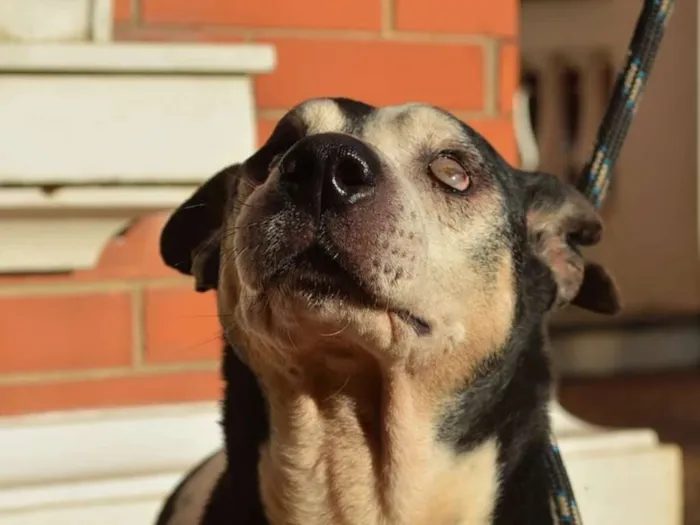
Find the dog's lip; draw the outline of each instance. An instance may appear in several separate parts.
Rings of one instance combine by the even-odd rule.
[[[398,308],[390,308],[389,312],[393,313],[400,319],[407,324],[420,336],[425,336],[430,334],[432,330],[431,324],[423,318],[416,316],[406,309]]]
[[[314,244],[295,257],[274,273],[270,280],[269,285],[276,286],[282,283],[290,284],[318,296],[340,296],[344,299],[355,303],[363,307],[375,308],[394,315],[413,329],[417,335],[422,336],[428,335],[432,330],[431,324],[425,319],[416,315],[407,308],[389,306],[368,289],[363,283],[336,258],[318,244]]]

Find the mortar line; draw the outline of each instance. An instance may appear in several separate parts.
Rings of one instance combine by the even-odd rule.
[[[87,282],[83,283],[75,282],[47,283],[7,284],[0,287],[0,297],[51,295],[87,295],[96,293],[115,292],[129,292],[133,287],[133,282],[117,281],[102,281],[98,282]]]
[[[395,28],[395,7],[394,0],[382,0],[381,5],[381,27],[380,34],[387,39],[393,35]]]
[[[225,27],[208,25],[160,24],[156,23],[140,26],[134,26],[134,30],[149,30],[170,32],[175,35],[186,36],[190,33],[199,35],[208,33],[212,35],[260,38],[287,38],[357,40],[392,41],[408,41],[430,43],[455,43],[475,45],[480,45],[491,39],[481,34],[435,33],[415,31],[395,31],[392,20],[392,30],[385,34],[381,28],[377,30],[283,28]],[[391,18],[395,16],[394,9],[391,9]],[[123,29],[129,30],[128,26]]]
[[[130,367],[96,368],[85,370],[73,370],[38,372],[19,372],[0,375],[0,386],[7,386],[47,384],[60,384],[81,381],[93,381],[111,379],[120,379],[134,377],[158,376],[176,373],[190,372],[217,371],[220,363],[216,360],[199,361],[155,364],[143,366],[137,369]]]
[[[497,116],[498,112],[498,91],[500,87],[499,74],[499,52],[500,46],[497,40],[493,39],[484,44],[484,110],[487,115],[491,117]]]
[[[49,295],[85,295],[94,293],[117,292],[128,292],[139,286],[154,289],[192,285],[189,277],[165,277],[152,279],[144,278],[125,281],[114,278],[96,281],[39,282],[15,283],[0,284],[0,297],[7,297]]]
[[[358,40],[384,42],[383,41],[446,44],[483,45],[491,39],[482,35],[450,34],[392,30],[387,33],[381,31],[375,32],[344,30],[307,30],[285,29],[265,29],[251,29],[254,37],[267,38],[278,37],[314,39]]]
[[[135,288],[131,291],[132,313],[132,366],[136,369],[142,368],[145,362],[145,331],[146,327],[143,288]]]
[[[132,17],[132,21],[134,26],[139,28],[144,27],[143,14],[143,4],[142,0],[131,0]]]

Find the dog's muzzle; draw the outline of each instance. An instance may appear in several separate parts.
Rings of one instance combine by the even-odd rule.
[[[268,181],[260,186],[248,206],[242,208],[236,232],[236,250],[243,255],[236,260],[241,278],[268,293],[274,291],[289,295],[301,292],[304,298],[344,300],[370,307],[403,304],[396,292],[413,278],[420,254],[420,238],[413,221],[407,220],[411,212],[402,202],[396,181],[372,146],[355,137],[340,133],[324,133],[307,136],[294,144],[272,168]]]

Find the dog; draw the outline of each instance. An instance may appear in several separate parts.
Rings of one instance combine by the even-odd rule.
[[[509,165],[479,133],[444,110],[420,103],[380,108],[344,97],[304,101],[281,119],[268,141],[247,160],[221,170],[170,216],[161,235],[161,253],[166,264],[193,277],[197,291],[215,290],[224,341],[222,373],[226,384],[222,412],[225,447],[188,474],[162,508],[157,525],[545,525],[554,523],[544,456],[550,445],[549,401],[551,380],[545,325],[551,313],[570,303],[601,314],[614,314],[620,307],[618,290],[605,268],[582,257],[581,248],[599,242],[603,226],[597,211],[573,187],[548,174],[521,171]]]

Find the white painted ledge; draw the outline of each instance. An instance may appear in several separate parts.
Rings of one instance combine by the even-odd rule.
[[[108,216],[114,210],[131,210],[145,212],[171,208],[183,202],[198,186],[122,186],[112,187],[68,186],[59,188],[54,191],[47,192],[35,187],[13,187],[0,189],[0,210],[7,212],[17,212],[22,211],[34,213],[52,211],[92,211],[101,210]]]
[[[112,74],[161,73],[171,75],[180,74],[234,75],[267,73],[273,70],[276,64],[276,54],[273,46],[261,44],[218,45],[205,44],[116,43],[111,42],[102,44],[90,43],[21,43],[0,45],[0,70],[11,72],[60,73],[108,73]]]
[[[152,522],[164,499],[187,470],[222,445],[222,435],[218,424],[219,408],[215,402],[183,405],[61,413],[0,419],[0,522],[4,525],[37,525],[50,522],[55,523],[121,525]],[[681,525],[681,471],[679,450],[673,446],[659,444],[657,436],[650,430],[610,430],[591,426],[553,407],[553,420],[561,449],[572,479],[586,524],[605,525],[633,522],[639,525]]]
[[[276,61],[272,46],[243,44],[219,45],[99,43],[34,43],[0,44],[0,234],[0,273],[69,271],[94,267],[109,239],[143,214],[173,209],[192,193],[193,189],[223,167],[248,157],[256,148],[257,132],[251,75],[272,71]]]
[[[166,187],[121,187],[110,188],[88,187],[66,187],[47,193],[37,188],[0,188],[0,272],[21,272],[66,271],[91,268],[96,265],[107,242],[130,225],[135,218],[139,216],[172,209],[182,202],[195,190],[196,186]]]
[[[113,0],[31,0],[0,0],[0,41],[39,42],[89,41],[102,42],[112,39],[113,15]]]
[[[251,78],[245,75],[163,74],[147,73],[116,75],[106,73],[46,74],[0,73],[0,181],[0,185],[62,185],[148,183],[198,183],[231,162],[242,160],[252,153],[256,145],[255,107]]]
[[[271,46],[240,44],[228,45],[143,44],[0,44],[0,161],[0,187],[4,185],[167,184],[198,184],[225,165],[250,156],[256,145],[255,103],[250,75],[271,71],[275,65],[275,54]]]

